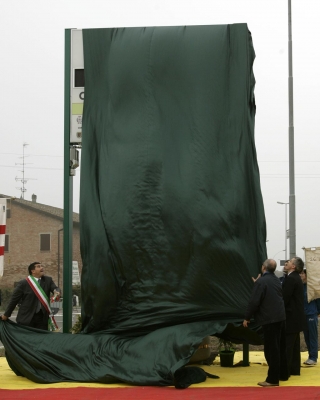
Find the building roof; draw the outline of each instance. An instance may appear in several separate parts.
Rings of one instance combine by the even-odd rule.
[[[39,203],[35,201],[30,201],[26,200],[8,196],[6,195],[0,194],[0,198],[5,198],[10,199],[14,201],[14,204],[18,204],[24,207],[26,207],[34,210],[35,211],[41,212],[51,216],[63,219],[64,210],[60,208],[55,207]],[[73,213],[73,222],[75,223],[79,223],[79,214],[74,212]]]

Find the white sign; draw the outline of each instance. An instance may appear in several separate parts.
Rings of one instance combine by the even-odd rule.
[[[79,270],[78,261],[72,261],[72,285],[80,285],[80,277]]]
[[[320,298],[320,247],[315,247],[311,248],[305,248],[305,265],[307,272],[307,288],[308,302]]]
[[[84,100],[84,64],[83,45],[82,30],[72,29],[71,32],[71,68],[70,85],[71,83],[70,92],[71,96],[70,135],[70,143],[81,144],[82,140],[82,119]]]

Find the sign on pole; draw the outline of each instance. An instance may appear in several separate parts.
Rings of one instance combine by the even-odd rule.
[[[78,261],[72,261],[72,285],[80,285],[80,275],[79,270]]]
[[[81,144],[82,140],[82,121],[84,97],[84,88],[85,84],[84,79],[84,66],[83,47],[82,30],[72,29],[71,32],[71,68],[70,85],[71,105],[70,109],[71,113],[70,118],[70,144]]]

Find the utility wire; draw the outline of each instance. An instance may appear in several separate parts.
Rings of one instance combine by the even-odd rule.
[[[63,158],[63,156],[53,155],[49,155],[33,154],[29,154],[25,155],[25,157],[29,156],[33,156],[38,157],[36,156],[43,157],[56,157]],[[5,155],[12,155],[23,156],[19,153],[0,153],[0,154]]]
[[[63,168],[54,168],[38,167],[27,167],[28,171],[29,169],[33,169],[50,170],[63,170]],[[18,166],[2,165],[0,165],[0,167],[12,168],[16,168],[17,169],[22,168]]]

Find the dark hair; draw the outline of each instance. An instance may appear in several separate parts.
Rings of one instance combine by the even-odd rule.
[[[302,259],[299,257],[294,257],[292,260],[292,262],[295,267],[295,271],[298,271],[296,272],[300,273],[302,272],[304,267],[304,263]]]
[[[272,273],[276,270],[277,264],[275,260],[271,259],[268,259],[264,261],[263,265],[266,269],[267,271]]]
[[[31,271],[35,270],[35,266],[42,263],[38,262],[34,262],[32,263],[28,266],[28,269],[29,275],[32,275],[32,272]]]

